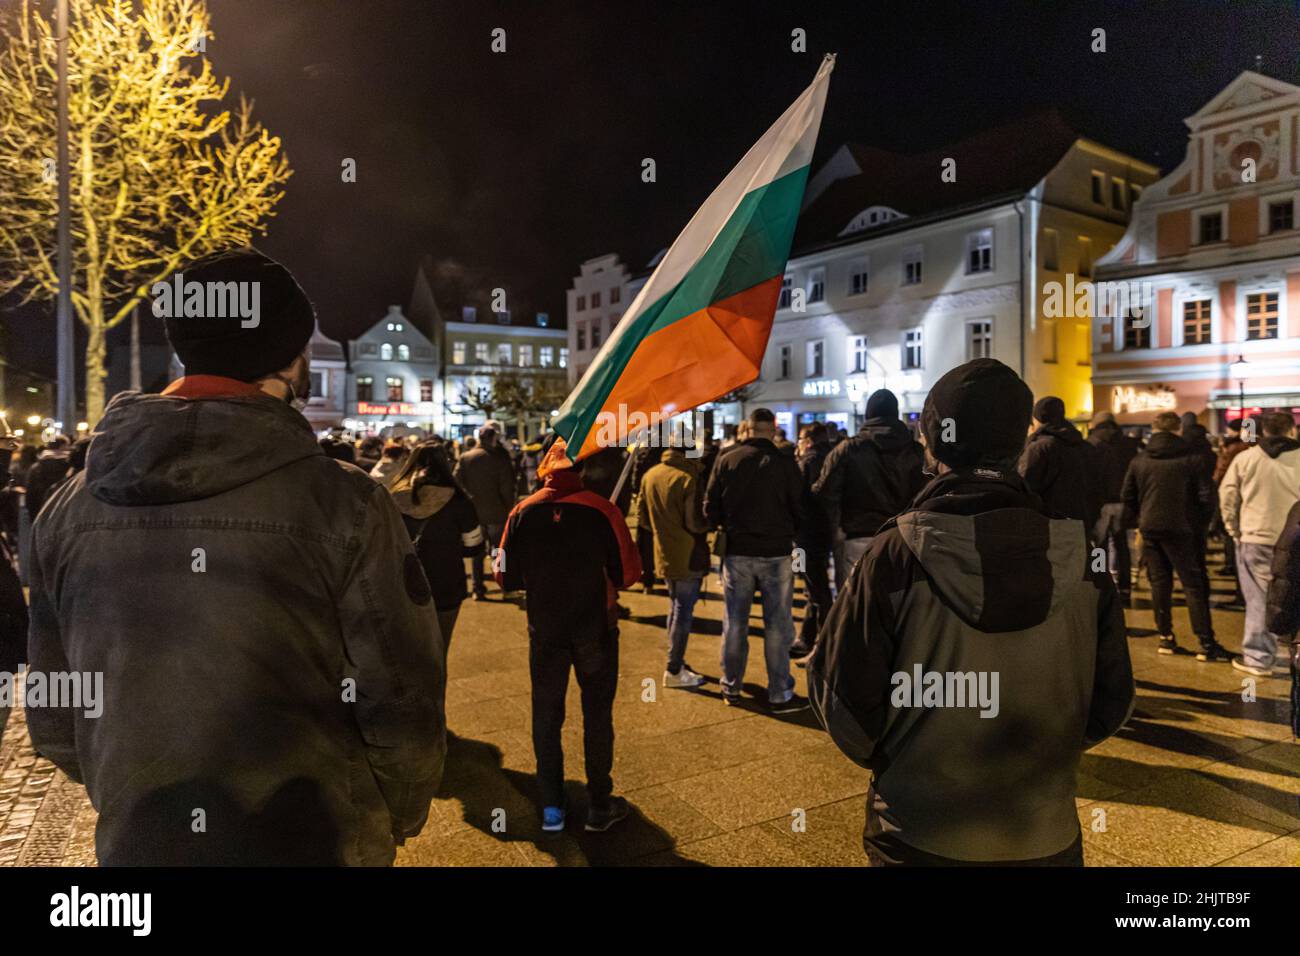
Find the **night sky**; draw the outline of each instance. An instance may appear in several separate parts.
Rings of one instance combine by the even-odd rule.
[[[232,92],[256,99],[256,116],[282,140],[295,172],[262,247],[292,268],[315,301],[327,335],[353,337],[381,317],[388,303],[407,305],[417,263],[426,254],[470,286],[507,288],[511,311],[564,313],[564,294],[582,259],[616,251],[636,269],[670,241],[740,156],[810,81],[824,52],[838,53],[814,167],[846,140],[903,151],[921,150],[1046,105],[1057,105],[1087,134],[1168,169],[1182,158],[1187,117],[1262,55],[1263,73],[1300,82],[1300,23],[1294,2],[1004,3],[888,3],[456,2],[437,0],[209,0],[215,36],[207,48],[218,74],[232,77]],[[53,371],[52,320],[13,314],[15,361],[39,371]],[[507,30],[507,53],[491,53],[490,32],[499,25]],[[357,159],[358,182],[340,182],[343,158]],[[1090,52],[1092,28],[1106,29],[1107,53]],[[641,182],[641,160],[656,159],[658,182]],[[807,53],[790,51],[793,28],[807,30]]]

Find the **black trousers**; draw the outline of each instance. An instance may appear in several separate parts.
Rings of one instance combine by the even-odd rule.
[[[594,808],[605,809],[613,788],[611,775],[614,738],[612,711],[618,676],[618,628],[611,628],[600,637],[564,638],[531,632],[529,658],[532,688],[532,732],[542,806],[564,807],[564,762],[561,738],[570,670],[575,672],[580,689],[583,720],[584,751],[589,799]]]
[[[652,588],[656,580],[654,554],[654,537],[651,530],[638,528],[635,540],[642,566],[641,582],[647,589]]]
[[[810,649],[815,645],[817,635],[829,612],[832,602],[829,574],[830,550],[818,551],[809,549],[805,554],[807,565],[802,575],[804,583],[806,604],[798,638],[799,643]]]
[[[1156,628],[1161,635],[1173,635],[1172,598],[1173,576],[1176,572],[1182,586],[1194,633],[1203,647],[1209,645],[1214,639],[1209,603],[1209,588],[1202,537],[1194,533],[1143,532],[1143,556],[1151,586]]]

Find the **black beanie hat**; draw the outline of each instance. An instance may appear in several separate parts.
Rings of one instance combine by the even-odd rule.
[[[978,358],[947,372],[930,389],[921,416],[921,426],[931,453],[940,461],[954,468],[986,464],[1001,464],[1017,457],[1024,448],[1034,400],[1030,389],[1011,368],[992,358]],[[952,419],[951,441],[944,442],[945,422]]]
[[[1037,401],[1033,407],[1033,418],[1040,423],[1049,424],[1065,421],[1065,407],[1063,402],[1059,397],[1051,396],[1045,396]]]
[[[899,418],[899,407],[898,400],[895,394],[889,390],[881,388],[872,393],[867,400],[865,410],[866,418],[888,418],[895,419]]]
[[[223,251],[202,257],[154,288],[154,313],[164,317],[167,337],[188,375],[207,374],[251,382],[287,367],[305,349],[315,329],[315,314],[311,303],[287,268],[252,248]],[[202,297],[193,293],[196,282],[203,291]],[[177,285],[183,276],[183,288]]]

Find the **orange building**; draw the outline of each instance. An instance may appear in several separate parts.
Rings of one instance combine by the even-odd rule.
[[[1297,229],[1297,196],[1300,178],[1300,88],[1247,70],[1185,123],[1191,129],[1186,158],[1172,173],[1148,187],[1133,208],[1131,221],[1123,239],[1096,264],[1097,308],[1093,339],[1093,409],[1110,410],[1125,424],[1147,424],[1158,410],[1194,411],[1214,431],[1244,410],[1287,410],[1300,417],[1300,233]],[[1128,309],[1101,284],[1133,293]]]

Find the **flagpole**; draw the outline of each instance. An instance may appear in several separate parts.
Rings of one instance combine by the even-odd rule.
[[[609,499],[612,503],[616,503],[620,495],[622,489],[629,475],[635,455],[638,446],[634,444],[628,447],[628,455],[617,483]]]

